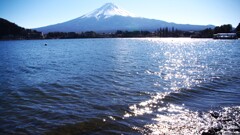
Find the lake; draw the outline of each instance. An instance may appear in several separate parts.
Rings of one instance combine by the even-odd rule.
[[[190,134],[219,133],[224,134],[233,133],[240,134],[240,40],[223,40],[176,38],[140,38],[117,39],[78,39],[42,40],[0,41],[0,121],[0,134],[115,134]]]

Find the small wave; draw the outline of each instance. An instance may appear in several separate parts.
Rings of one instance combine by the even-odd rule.
[[[151,97],[151,99],[130,106],[128,111],[124,114],[124,118],[128,119],[129,118],[134,117],[134,119],[141,119],[145,117],[152,117],[152,124],[148,124],[139,127],[135,126],[132,128],[136,129],[143,134],[200,134],[240,134],[240,106],[230,107],[225,107],[219,110],[211,111],[199,111],[194,111],[189,109],[193,104],[194,108],[205,108],[209,108],[209,105],[207,105],[203,102],[194,101],[194,99],[203,100],[207,100],[207,103],[211,103],[210,97],[205,98],[207,99],[202,98],[205,94],[209,94],[209,91],[202,90],[186,89],[182,89],[177,92],[172,92],[158,93]],[[187,103],[188,105],[187,107],[182,103]],[[215,93],[220,91],[214,90]]]
[[[128,119],[129,118],[134,117],[134,119],[141,119],[145,117],[152,117],[152,121],[151,124],[147,124],[143,126],[135,126],[132,128],[137,130],[143,134],[155,134],[153,135],[162,134],[176,134],[174,135],[183,134],[196,134],[200,135],[209,134],[240,134],[240,106],[230,107],[225,107],[219,110],[215,111],[210,110],[206,112],[189,110],[185,105],[177,105],[170,102],[165,102],[170,98],[176,97],[175,101],[176,100],[180,100],[179,96],[185,96],[180,93],[162,93],[154,96],[151,99],[129,107],[129,111],[125,113],[124,118]]]
[[[120,120],[121,121],[116,121],[114,117],[113,116],[109,116],[107,117],[97,118],[93,118],[76,124],[66,125],[52,129],[52,130],[45,133],[47,135],[54,135],[79,134],[139,134],[137,131],[132,128],[132,126]]]
[[[197,112],[193,112],[186,109],[182,107],[172,105],[169,105],[167,108],[160,111],[167,111],[168,115],[166,115],[158,114],[156,118],[152,119],[156,122],[153,124],[148,124],[144,126],[143,133],[152,134],[175,134],[173,135],[182,134],[193,134],[204,135],[209,134],[207,135],[222,134],[240,134],[240,108],[239,106],[233,107],[226,107],[218,111],[210,111],[201,113]]]

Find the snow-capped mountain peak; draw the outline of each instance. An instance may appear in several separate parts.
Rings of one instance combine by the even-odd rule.
[[[122,9],[111,3],[107,3],[101,7],[89,13],[71,20],[61,23],[38,28],[35,29],[44,33],[60,31],[58,32],[80,32],[93,31],[101,33],[111,32],[115,32],[118,30],[128,31],[141,30],[154,31],[160,28],[166,28],[166,27],[170,28],[174,27],[175,29],[184,30],[190,31],[195,30],[199,31],[208,28],[214,28],[214,26],[194,25],[188,25],[172,23],[169,23],[165,21],[153,19],[144,18],[135,16],[127,11]]]
[[[99,8],[87,14],[82,16],[81,18],[88,18],[95,17],[97,19],[103,18],[107,18],[113,16],[123,16],[136,17],[133,14],[128,12],[128,11],[121,9],[112,3],[106,3],[106,4]]]

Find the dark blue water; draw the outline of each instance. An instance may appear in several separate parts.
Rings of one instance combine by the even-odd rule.
[[[147,38],[145,39],[85,39],[63,40],[39,40],[17,41],[0,41],[0,134],[165,134],[201,134],[211,129],[220,127],[217,133],[239,133],[240,123],[240,40],[188,39],[156,39]],[[220,116],[214,117],[213,112]]]

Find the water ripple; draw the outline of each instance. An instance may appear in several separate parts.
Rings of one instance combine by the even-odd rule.
[[[1,57],[0,66],[0,103],[0,130],[2,134],[214,134],[238,134],[239,128],[240,79],[239,75],[240,69],[239,40],[186,39],[167,38],[162,39],[156,38],[131,38],[127,39],[103,39],[47,40],[7,41],[1,41],[0,53]],[[47,47],[41,46],[47,42]]]

